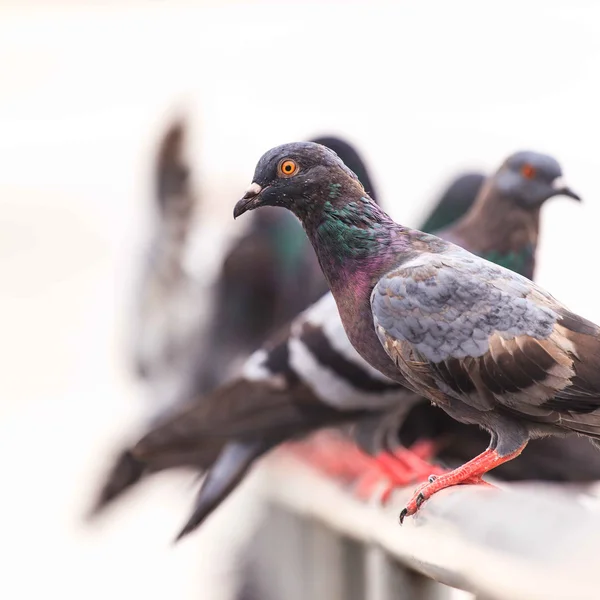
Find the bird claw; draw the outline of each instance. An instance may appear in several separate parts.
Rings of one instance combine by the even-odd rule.
[[[430,481],[419,486],[415,491],[412,497],[409,501],[406,506],[401,512],[401,523],[406,516],[410,516],[414,514],[419,510],[426,500],[428,500],[433,493],[428,491],[430,487],[434,483]]]
[[[480,474],[475,474],[471,476],[460,479],[456,478],[454,472],[447,472],[439,476],[433,474],[429,476],[428,482],[421,485],[416,489],[412,497],[400,514],[400,522],[402,523],[405,517],[415,514],[427,500],[440,490],[457,485],[477,485],[494,488],[495,486],[484,480]]]

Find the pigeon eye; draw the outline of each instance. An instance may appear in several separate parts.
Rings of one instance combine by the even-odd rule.
[[[290,177],[294,175],[298,171],[298,167],[297,163],[293,160],[289,159],[284,159],[286,160],[281,161],[278,168],[279,174],[283,177]]]
[[[536,175],[536,170],[533,166],[529,164],[526,164],[522,166],[521,170],[521,174],[527,179],[533,179]]]

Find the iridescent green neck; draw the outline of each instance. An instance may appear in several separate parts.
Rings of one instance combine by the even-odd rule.
[[[321,220],[316,228],[315,235],[318,239],[319,245],[329,249],[329,253],[339,260],[350,259],[362,259],[377,253],[384,247],[390,246],[391,240],[390,225],[394,225],[386,214],[381,211],[377,205],[368,198],[362,197],[357,200],[340,205],[336,205],[329,200],[324,203]]]

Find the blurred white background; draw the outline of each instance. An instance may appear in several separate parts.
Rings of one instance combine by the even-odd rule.
[[[80,520],[115,444],[133,430],[145,403],[129,376],[125,364],[129,305],[147,230],[153,151],[170,115],[185,110],[194,123],[195,165],[205,201],[200,244],[207,248],[216,243],[206,232],[234,226],[231,209],[252,176],[257,158],[274,144],[335,132],[357,143],[372,168],[385,205],[402,223],[416,224],[445,180],[461,168],[494,169],[509,152],[529,148],[556,155],[570,184],[585,199],[582,205],[558,198],[544,208],[539,282],[577,311],[598,322],[596,242],[600,220],[599,133],[600,2],[444,2],[232,2],[45,2],[0,2],[0,352],[0,455],[3,486],[0,517],[1,598],[22,599],[58,591],[64,598],[197,597],[223,598],[235,567],[223,538],[241,536],[252,512],[249,494],[239,493],[192,538],[173,548],[169,543],[186,516],[194,494],[189,478],[156,477],[96,527],[86,528]]]

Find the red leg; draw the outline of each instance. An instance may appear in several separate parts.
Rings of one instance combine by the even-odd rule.
[[[418,488],[400,515],[400,523],[402,523],[405,517],[415,514],[423,503],[438,491],[458,484],[481,484],[490,485],[482,479],[483,475],[492,469],[519,456],[526,445],[526,442],[516,451],[505,456],[500,456],[496,450],[488,449],[470,461],[460,467],[429,481]]]

